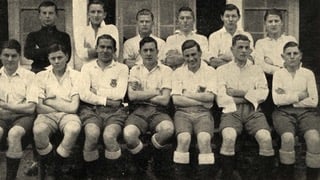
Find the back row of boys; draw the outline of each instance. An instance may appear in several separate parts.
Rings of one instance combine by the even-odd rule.
[[[128,68],[115,60],[118,43],[113,36],[94,32],[98,37],[94,46],[85,43],[89,57],[97,57],[97,60],[90,61],[82,67],[81,74],[66,67],[71,50],[67,43],[60,42],[54,43],[44,50],[47,54],[43,57],[50,61],[51,67],[37,74],[36,83],[31,83],[34,75],[19,67],[21,47],[17,41],[10,40],[1,46],[1,59],[4,66],[0,72],[1,82],[7,85],[1,88],[1,101],[0,138],[8,132],[7,179],[14,179],[22,153],[21,138],[33,129],[36,146],[45,175],[59,176],[59,168],[53,166],[69,156],[82,126],[84,126],[85,138],[83,153],[86,162],[89,177],[95,176],[96,162],[98,158],[97,143],[102,129],[105,148],[105,154],[110,166],[121,157],[121,150],[116,139],[124,127],[124,138],[137,166],[144,169],[146,164],[140,161],[143,155],[143,144],[138,137],[149,129],[154,132],[151,141],[156,149],[163,149],[175,131],[177,138],[177,146],[173,159],[179,177],[188,177],[189,149],[192,132],[196,135],[200,152],[198,157],[199,167],[199,176],[206,176],[215,160],[210,144],[213,133],[213,119],[209,111],[215,98],[223,111],[220,127],[223,139],[223,143],[220,152],[222,156],[222,175],[224,179],[231,178],[234,165],[234,146],[237,135],[241,133],[243,124],[247,131],[257,139],[260,149],[259,154],[264,161],[264,165],[261,171],[261,177],[267,178],[274,154],[269,127],[264,115],[260,111],[259,104],[265,100],[268,94],[267,82],[262,70],[249,61],[253,41],[246,33],[240,32],[232,36],[226,31],[231,23],[236,27],[235,23],[239,17],[239,10],[234,5],[226,5],[237,9],[226,10],[222,17],[227,16],[224,29],[212,35],[209,39],[215,39],[214,43],[223,42],[218,40],[227,34],[231,37],[229,51],[218,50],[216,57],[207,61],[210,65],[230,63],[218,68],[217,72],[203,61],[206,48],[205,43],[200,40],[202,36],[190,31],[187,37],[183,34],[194,18],[190,8],[180,8],[179,19],[181,26],[180,32],[168,38],[167,43],[171,40],[170,46],[181,41],[180,47],[170,48],[163,63],[174,68],[181,66],[173,72],[169,67],[160,64],[157,57],[160,43],[153,37],[142,37],[137,41],[139,55],[130,56],[124,61],[129,65],[134,58],[140,57],[142,63],[131,67],[128,89],[129,98],[135,106],[133,112],[128,116],[121,105],[128,83]],[[283,176],[291,176],[295,160],[294,143],[295,124],[299,124],[299,129],[304,135],[307,145],[306,163],[308,167],[307,176],[313,180],[320,167],[320,153],[319,122],[315,108],[318,102],[318,98],[314,75],[311,71],[301,67],[301,52],[296,42],[288,40],[280,49],[284,63],[279,67],[267,56],[263,57],[266,67],[279,68],[274,74],[272,91],[274,103],[279,106],[273,114],[274,127],[281,136],[280,162]],[[57,158],[52,162],[53,149],[49,139],[50,135],[59,130],[64,134],[63,140],[56,150]],[[282,25],[281,14],[267,14],[265,21],[275,25],[270,27],[270,34]],[[170,94],[176,107],[174,121],[167,115],[165,107],[169,102]],[[269,47],[287,36],[278,34],[277,40],[269,38],[259,45]],[[51,33],[57,30],[48,26],[44,33]],[[148,10],[141,10],[148,15],[141,15],[141,18],[151,16]],[[38,115],[34,123],[34,111],[36,107]],[[39,43],[32,54],[41,49]],[[98,4],[94,4],[88,7],[98,7],[104,7]],[[50,18],[44,18],[44,23],[50,22]],[[69,39],[60,35],[56,36],[65,39]],[[158,166],[157,171],[165,168]],[[39,7],[45,9],[52,6]],[[33,70],[40,67],[32,66]],[[97,9],[94,14],[100,14]],[[33,40],[37,42],[39,36]],[[79,106],[80,98],[83,102]],[[79,108],[79,115],[75,114]],[[161,163],[161,159],[155,162]]]

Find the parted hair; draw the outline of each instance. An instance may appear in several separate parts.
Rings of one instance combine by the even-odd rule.
[[[149,43],[154,43],[157,50],[158,48],[157,42],[154,38],[150,37],[144,37],[139,43],[139,48],[141,49],[144,44]]]
[[[235,46],[237,42],[237,41],[242,40],[242,41],[246,41],[250,42],[249,38],[245,35],[241,34],[237,34],[239,35],[235,35],[232,39],[232,46]]]
[[[39,4],[38,9],[39,14],[40,12],[40,8],[43,7],[49,7],[54,6],[56,14],[58,13],[58,9],[56,4],[52,1],[46,0],[47,1],[43,1]]]
[[[197,47],[197,49],[199,52],[203,52],[202,51],[199,44],[194,40],[186,40],[182,45],[182,52],[187,49],[189,49],[193,47]]]
[[[142,9],[138,11],[136,15],[136,20],[138,20],[138,17],[142,15],[150,15],[153,22],[154,18],[154,16],[152,12],[148,9]]]
[[[296,47],[301,51],[298,43],[293,41],[290,41],[286,43],[283,48],[283,53],[287,48],[292,47]]]
[[[271,15],[276,15],[280,17],[281,21],[283,20],[282,13],[279,9],[274,8],[272,9],[268,9],[265,14],[264,17],[264,21],[266,21],[268,16]]]
[[[116,41],[111,35],[107,34],[104,34],[102,35],[97,38],[97,41],[96,46],[100,45],[99,44],[101,39],[108,39],[112,41],[113,47],[116,52]]]
[[[240,11],[238,7],[236,5],[232,4],[226,4],[223,10],[221,15],[223,16],[225,12],[225,11],[229,11],[236,10],[237,13],[240,18]]]
[[[0,52],[1,54],[2,52],[2,50],[7,48],[8,49],[15,49],[20,56],[21,54],[21,46],[19,42],[17,40],[13,39],[9,39],[8,41],[5,41],[1,43]]]

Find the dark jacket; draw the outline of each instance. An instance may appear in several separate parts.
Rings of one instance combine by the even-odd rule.
[[[47,57],[47,48],[54,43],[59,43],[65,46],[67,49],[70,58],[71,54],[71,44],[69,35],[67,33],[57,30],[56,26],[51,26],[53,27],[43,27],[38,31],[32,32],[28,34],[25,45],[24,50],[24,56],[28,59],[34,60],[31,66],[32,68],[31,70],[36,73],[43,70],[49,65],[50,65],[49,61]]]

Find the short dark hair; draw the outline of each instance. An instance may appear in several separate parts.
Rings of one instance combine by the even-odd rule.
[[[185,42],[184,40],[184,44],[183,42],[181,49],[182,47],[182,52],[187,49],[189,49],[193,47],[197,47],[197,49],[199,52],[203,52],[202,51],[199,44],[194,40],[186,40]]]
[[[136,15],[136,20],[138,20],[138,17],[142,15],[150,15],[152,19],[152,22],[154,20],[154,16],[152,12],[148,9],[142,9],[138,11]]]
[[[63,45],[58,43],[53,43],[55,44],[51,44],[48,48],[47,51],[47,55],[49,58],[49,54],[52,53],[60,51],[62,51],[64,54],[69,56],[67,48]],[[71,61],[70,60],[70,58],[68,58],[67,62]]]
[[[187,11],[191,12],[193,19],[195,18],[193,10],[189,7],[185,6],[181,7],[178,11],[178,17],[182,11]]]
[[[237,34],[239,35],[235,35],[232,39],[232,46],[235,46],[237,42],[238,41],[243,40],[241,41],[246,41],[250,42],[249,38],[245,35],[241,34]]]
[[[224,15],[225,11],[229,11],[236,10],[237,13],[240,18],[240,11],[238,7],[233,4],[226,4],[222,12],[222,17]]]
[[[105,7],[106,9],[104,2],[103,2],[100,0],[93,0],[89,1],[89,2],[87,6],[87,10],[89,13],[89,9],[92,4],[95,4],[100,5],[104,8],[103,9],[105,13],[106,11]]]
[[[20,56],[21,54],[21,46],[19,42],[17,40],[13,39],[9,39],[8,41],[5,41],[1,43],[0,52],[1,54],[3,50],[4,49],[15,49]]]
[[[139,43],[139,48],[141,49],[144,44],[149,43],[154,43],[157,50],[158,48],[157,42],[154,38],[150,37],[144,37]]]
[[[56,15],[58,13],[58,9],[56,4],[52,1],[46,0],[47,1],[43,1],[39,4],[38,9],[39,14],[40,12],[40,8],[43,7],[52,7],[52,5],[55,9]]]
[[[101,39],[104,39],[111,40],[113,45],[114,51],[116,51],[116,41],[111,35],[107,34],[104,34],[100,36],[97,38],[96,46],[98,46]]]
[[[266,21],[269,14],[270,15],[275,15],[279,16],[282,21],[282,14],[281,10],[274,8],[272,9],[268,9],[265,14],[264,17],[264,21]]]
[[[301,51],[298,43],[293,41],[290,41],[286,43],[283,48],[283,53],[287,48],[292,47],[296,47],[300,50],[298,51]]]

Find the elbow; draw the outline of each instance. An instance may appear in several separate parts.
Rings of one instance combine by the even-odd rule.
[[[25,113],[30,114],[34,114],[34,113],[36,109],[36,105],[34,104],[29,107],[25,109]]]

